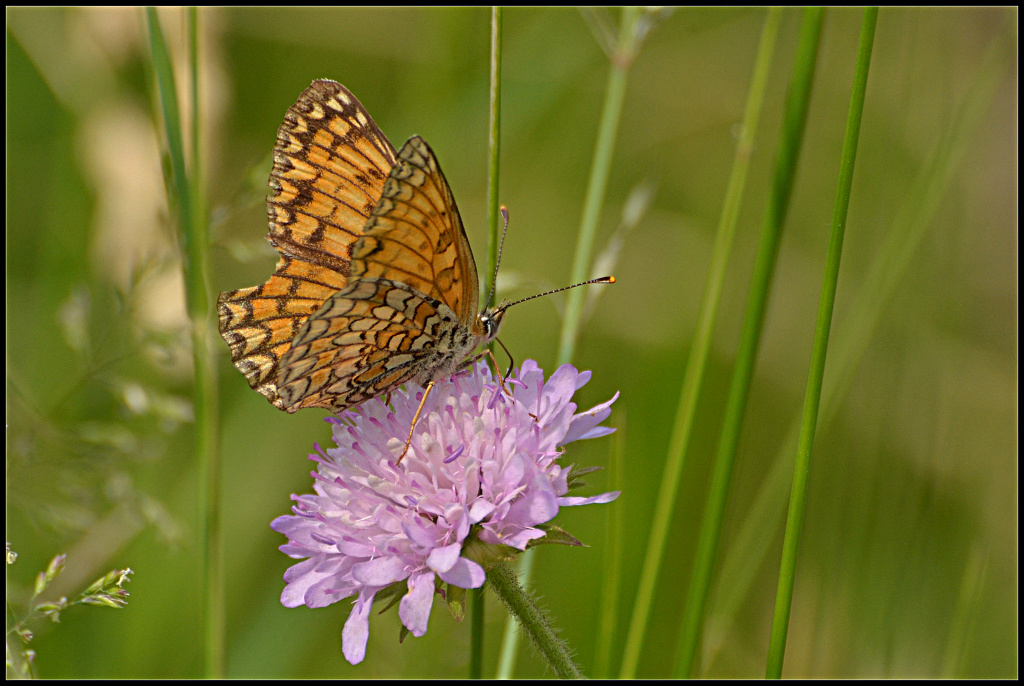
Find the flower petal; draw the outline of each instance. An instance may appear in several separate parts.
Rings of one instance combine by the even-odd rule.
[[[306,591],[315,583],[321,580],[324,575],[317,575],[313,569],[317,561],[317,558],[310,558],[299,563],[288,569],[285,574],[286,585],[281,595],[281,603],[286,607],[292,608],[304,604]],[[293,577],[294,581],[289,581],[289,576]]]
[[[525,550],[528,543],[532,540],[544,537],[547,534],[542,530],[534,528],[526,528],[512,535],[503,537],[499,542],[521,550]]]
[[[558,502],[559,506],[573,506],[598,503],[607,503],[616,500],[622,491],[613,491],[590,497],[562,497],[558,498]]]
[[[476,562],[460,556],[451,569],[446,572],[438,574],[442,580],[450,584],[463,588],[478,588],[483,585],[486,579],[486,574],[483,568]]]
[[[483,498],[479,498],[470,506],[469,513],[470,523],[474,524],[479,522],[491,514],[498,507],[493,503]]]
[[[574,416],[567,432],[559,444],[563,445],[582,438],[610,415],[610,406],[620,397],[617,391],[614,396],[609,400]]]
[[[461,543],[457,543],[441,548],[437,548],[431,551],[427,558],[426,563],[429,567],[439,573],[446,572],[451,569],[459,558],[462,548]]]
[[[409,575],[405,568],[405,561],[399,556],[386,556],[355,565],[352,570],[353,575],[357,581],[370,586],[384,587]]]
[[[616,429],[612,427],[597,426],[581,435],[572,439],[573,440],[582,440],[601,437],[615,433]]]
[[[558,512],[558,499],[546,476],[542,474],[537,474],[534,480],[533,487],[511,505],[505,519],[511,522],[527,526],[532,526],[550,521]]]
[[[360,593],[344,626],[342,634],[343,642],[343,655],[349,663],[355,665],[364,660],[369,631],[369,614],[374,596],[378,589],[365,588]]]
[[[578,390],[588,383],[592,375],[592,371],[588,370],[582,371],[584,372],[579,372],[578,376],[575,381],[575,389]]]
[[[435,590],[434,573],[429,572],[410,575],[408,582],[409,592],[400,600],[399,615],[402,622],[414,636],[421,637],[426,633]]]
[[[571,364],[563,364],[555,371],[544,385],[544,394],[552,400],[559,403],[568,401],[577,388],[576,384],[579,373]]]

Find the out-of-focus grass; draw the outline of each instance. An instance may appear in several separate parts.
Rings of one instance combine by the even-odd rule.
[[[1006,8],[880,11],[833,326],[836,335],[912,190],[983,67],[1000,78],[992,104],[966,139],[966,151],[830,422],[817,433],[784,676],[1016,676],[1017,141],[1015,12]],[[197,475],[190,420],[191,362],[180,268],[163,189],[140,10],[16,9],[8,11],[7,297],[8,539],[22,557],[7,571],[12,604],[56,552],[70,553],[54,593],[69,592],[116,566],[136,569],[125,611],[69,611],[60,624],[37,627],[38,673],[46,677],[176,677],[200,675]],[[629,418],[619,502],[623,533],[618,640],[624,637],[683,371],[731,163],[763,10],[677,10],[652,32],[631,74],[597,244],[611,236],[630,191],[644,180],[657,184],[651,207],[622,250],[615,277],[581,334],[574,363],[595,373],[579,402],[595,404],[618,390]],[[206,115],[204,190],[213,216],[215,290],[255,285],[274,269],[263,206],[271,145],[285,110],[314,77],[339,79],[357,95],[396,145],[417,132],[432,142],[458,200],[480,263],[485,260],[489,12],[485,10],[242,9],[201,11],[201,89]],[[447,677],[466,673],[468,634],[438,606],[426,636],[399,644],[396,613],[373,617],[367,660],[353,668],[339,654],[346,602],[318,611],[281,608],[282,539],[266,525],[289,507],[289,493],[309,490],[307,452],[330,435],[316,410],[286,416],[253,393],[221,352],[228,676]],[[509,9],[504,12],[501,193],[512,219],[501,267],[522,293],[567,282],[607,73],[606,58],[577,11]],[[808,127],[739,450],[721,543],[725,558],[802,403],[861,11],[828,10]],[[691,449],[638,676],[669,675],[739,327],[799,18],[793,11],[784,14],[771,81]],[[593,667],[608,511],[564,511],[557,522],[592,548],[544,547],[535,562],[535,587],[588,674]],[[768,521],[760,535],[773,549],[742,603],[701,660],[707,676],[763,674],[782,528]],[[519,360],[531,357],[552,370],[558,342],[560,299],[520,306],[501,336]],[[179,12],[161,15],[176,58],[187,54]],[[485,672],[496,656],[502,610],[489,606]],[[601,465],[609,446],[600,441],[572,450],[570,462]],[[544,676],[527,649],[519,656],[519,675]],[[994,66],[982,64],[994,40],[1008,44]]]

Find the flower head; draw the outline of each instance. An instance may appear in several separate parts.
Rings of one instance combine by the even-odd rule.
[[[301,562],[286,570],[283,605],[321,607],[355,595],[354,606],[343,630],[343,654],[352,665],[364,659],[369,630],[369,610],[377,592],[405,579],[408,590],[399,603],[400,620],[415,637],[426,633],[437,578],[457,588],[477,588],[485,582],[485,571],[479,562],[461,555],[468,539],[525,550],[530,542],[546,535],[539,526],[553,519],[560,507],[612,501],[618,491],[591,497],[568,497],[570,468],[556,464],[565,443],[610,434],[614,429],[598,426],[610,413],[612,399],[577,415],[571,397],[591,376],[564,364],[547,381],[535,362],[527,359],[518,376],[504,382],[515,389],[509,398],[483,362],[436,384],[423,407],[407,454],[398,467],[395,463],[424,392],[413,383],[391,395],[391,410],[380,397],[331,420],[336,447],[310,456],[319,465],[313,474],[315,494],[294,496],[293,514],[279,517],[270,526],[290,539],[280,550]]]

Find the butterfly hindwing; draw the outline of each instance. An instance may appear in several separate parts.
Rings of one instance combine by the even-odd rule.
[[[394,149],[363,107],[345,87],[332,81],[315,81],[289,109],[277,135],[268,200],[269,240],[281,256],[273,275],[262,285],[221,293],[218,302],[220,332],[230,347],[232,363],[243,373],[251,386],[283,410],[277,387],[278,362],[287,351],[305,320],[347,283],[352,248],[378,200],[397,156]]]
[[[367,278],[353,281],[344,289],[330,298],[318,312],[307,320],[282,362],[278,382],[284,408],[290,411],[307,406],[327,407],[339,412],[391,390],[420,373],[441,350],[448,349],[452,334],[461,330],[454,312],[438,300],[424,296],[404,284],[386,279]]]
[[[232,362],[244,374],[250,385],[283,410],[276,388],[278,361],[289,348],[292,340],[307,317],[321,307],[323,302],[345,284],[343,278],[331,278],[334,273],[283,255],[275,273],[267,282],[259,286],[222,293],[218,301],[220,333],[229,345]]]

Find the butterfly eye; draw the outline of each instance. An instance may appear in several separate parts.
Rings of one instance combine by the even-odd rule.
[[[491,312],[484,312],[479,315],[480,323],[487,340],[493,339],[497,335],[503,313],[501,310],[497,315]]]

